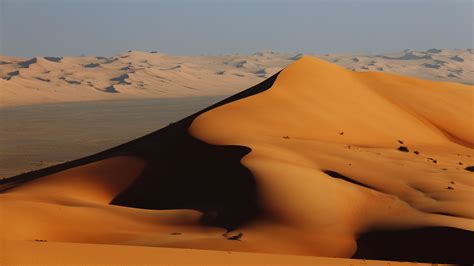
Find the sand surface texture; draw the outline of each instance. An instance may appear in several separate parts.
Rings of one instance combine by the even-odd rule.
[[[470,248],[474,245],[474,177],[471,169],[474,143],[473,87],[458,83],[429,81],[383,73],[355,72],[313,57],[304,56],[264,82],[158,131],[130,142],[91,156],[0,181],[3,192],[0,196],[1,210],[2,241],[35,241],[113,244],[335,257],[446,263],[474,261]]]
[[[167,248],[145,247],[114,245],[83,244],[63,243],[8,241],[6,245],[0,248],[5,253],[0,253],[0,260],[7,265],[128,265],[195,265],[199,266],[206,265],[213,266],[232,265],[261,266],[269,265],[306,266],[348,265],[357,266],[369,265],[378,266],[410,266],[415,265],[420,266],[432,264],[367,260],[331,258],[308,256],[279,255],[275,254],[247,253],[238,252]]]

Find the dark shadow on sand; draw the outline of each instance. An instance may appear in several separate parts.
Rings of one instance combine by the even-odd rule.
[[[360,236],[357,241],[357,251],[352,258],[365,259],[407,261],[416,262],[439,263],[474,264],[474,253],[472,249],[474,246],[474,232],[450,227],[426,227],[417,229],[405,230],[383,231],[375,231],[369,232]]]
[[[345,176],[337,172],[329,170],[324,170],[323,172],[328,175],[334,178],[340,179],[353,184],[364,187],[369,189],[376,190],[378,190],[368,185],[362,183],[351,178]]]

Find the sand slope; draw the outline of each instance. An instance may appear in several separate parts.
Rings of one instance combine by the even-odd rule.
[[[354,72],[312,57],[302,57],[278,74],[258,85],[154,133],[104,152],[75,161],[18,176],[2,181],[4,192],[0,195],[3,227],[2,239],[9,240],[98,243],[225,250],[284,254],[436,262],[473,262],[469,249],[474,243],[474,184],[473,173],[463,168],[473,164],[474,122],[472,113],[473,87],[456,83],[427,81],[381,73],[362,73]]]
[[[142,98],[161,98],[191,96],[230,95],[264,80],[301,57],[299,53],[285,53],[263,52],[250,55],[195,56],[174,56],[153,52],[131,51],[109,57],[92,56],[76,57],[48,57],[18,58],[0,55],[0,106],[10,106],[57,102],[134,99]],[[378,54],[336,54],[318,55],[321,59],[338,64],[352,71],[370,71],[394,73],[434,80],[474,84],[474,72],[471,65],[473,60],[472,50],[441,50],[431,49],[427,51],[415,51],[407,50],[400,53]]]

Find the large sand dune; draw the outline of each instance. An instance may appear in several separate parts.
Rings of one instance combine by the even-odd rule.
[[[474,166],[473,87],[457,83],[422,80],[383,73],[355,72],[306,55],[262,83],[169,126],[141,138],[100,153],[74,161],[2,180],[1,209],[3,231],[0,236],[3,241],[31,241],[70,242],[203,249],[335,257],[434,262],[473,262],[474,258],[470,249],[474,244],[474,177],[468,166]]]
[[[0,106],[11,106],[58,102],[135,99],[140,98],[164,98],[190,96],[230,95],[258,83],[271,76],[303,55],[296,53],[285,53],[264,52],[251,55],[196,56],[175,56],[152,52],[129,51],[112,57],[49,57],[19,58],[8,56],[0,56]],[[472,50],[443,50],[431,49],[427,51],[415,51],[407,50],[400,53],[378,54],[334,54],[318,55],[321,59],[338,64],[353,71],[369,71],[394,73],[441,81],[449,81],[474,85],[474,72],[472,66],[473,59]]]

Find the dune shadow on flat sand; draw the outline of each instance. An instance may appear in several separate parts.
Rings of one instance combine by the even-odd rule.
[[[455,263],[470,264],[474,263],[474,252],[471,251],[474,246],[474,232],[450,227],[427,227],[407,230],[381,231],[372,231],[360,236],[357,241],[357,251],[353,256],[353,258],[363,259],[390,260],[420,262],[443,263]]]
[[[228,98],[205,109],[155,132],[105,151],[73,161],[0,180],[0,193],[28,181],[75,167],[118,156],[138,156],[147,162],[145,168],[130,186],[116,196],[110,203],[116,205],[149,209],[195,209],[204,213],[202,223],[217,226],[232,230],[253,219],[260,211],[257,201],[258,195],[255,178],[249,170],[240,163],[241,159],[252,150],[248,147],[232,145],[213,145],[205,143],[189,134],[188,130],[194,119],[201,114],[224,104],[262,92],[270,88],[278,74],[251,88]],[[474,232],[453,228],[443,227],[441,228],[423,228],[410,230],[383,232],[368,232],[357,239],[357,251],[353,258],[377,259],[427,262],[463,262],[473,260],[465,248],[474,246]],[[369,189],[373,188],[337,173],[329,170],[325,174]]]

